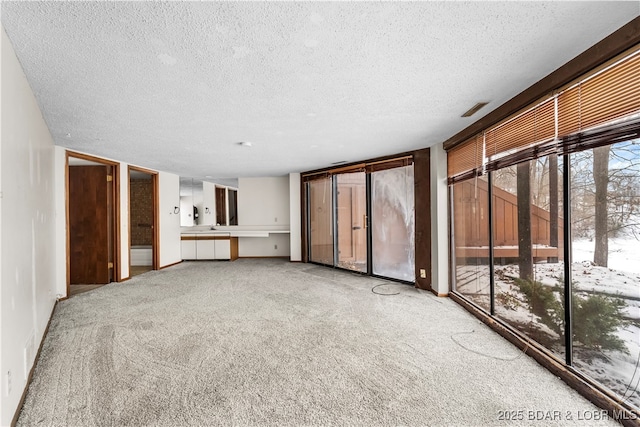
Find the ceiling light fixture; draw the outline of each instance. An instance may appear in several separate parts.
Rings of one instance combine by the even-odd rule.
[[[478,111],[489,103],[490,102],[479,102],[476,104],[470,109],[464,113],[461,117],[469,117],[476,113]]]
[[[236,143],[241,146],[247,147],[251,147],[252,145],[252,143],[247,141],[244,141]]]

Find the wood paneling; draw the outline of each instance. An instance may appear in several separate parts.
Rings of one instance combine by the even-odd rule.
[[[70,245],[70,284],[105,284],[110,282],[109,271],[110,226],[108,213],[110,208],[108,197],[107,166],[69,166],[69,223]]]
[[[239,251],[238,238],[236,237],[231,237],[230,242],[230,260],[233,261],[239,258]]]

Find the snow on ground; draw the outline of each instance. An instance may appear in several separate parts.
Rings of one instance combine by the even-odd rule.
[[[610,238],[608,244],[608,266],[610,269],[632,273],[637,273],[637,277],[640,278],[640,241],[632,237],[630,238]],[[591,262],[593,259],[595,242],[586,239],[572,241],[572,254],[573,262]]]
[[[574,292],[588,294],[594,292],[621,298],[626,302],[625,317],[634,321],[631,325],[618,329],[617,334],[626,344],[629,354],[613,351],[603,352],[608,359],[593,358],[588,360],[578,345],[574,352],[574,363],[576,367],[597,381],[619,394],[625,400],[640,408],[640,242],[632,239],[609,239],[609,267],[599,267],[592,264],[594,243],[587,240],[573,241],[573,251],[572,278]],[[496,315],[534,338],[543,332],[553,340],[558,336],[541,322],[539,318],[531,313],[523,295],[513,281],[519,274],[518,264],[495,265]],[[489,305],[489,270],[487,265],[468,265],[457,267],[458,291],[469,296],[478,304],[488,309]],[[534,265],[535,280],[550,286],[563,286],[564,262],[554,263],[538,263]],[[563,349],[554,349],[556,355]]]

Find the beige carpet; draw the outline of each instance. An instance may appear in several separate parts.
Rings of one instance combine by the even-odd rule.
[[[308,264],[291,263],[281,260],[250,259],[233,262],[191,262],[137,276],[122,284],[110,284],[58,304],[18,425],[69,426],[99,425],[122,426],[299,425],[537,425],[616,425],[610,421],[576,421],[580,414],[595,414],[598,409],[451,301],[407,286]],[[540,420],[535,411],[558,411],[558,420]],[[523,416],[514,422],[506,411]]]

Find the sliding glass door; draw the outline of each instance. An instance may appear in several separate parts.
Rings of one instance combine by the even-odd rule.
[[[414,188],[413,165],[371,172],[372,236],[372,254],[373,274],[397,279],[405,281],[414,281],[415,275],[415,237]]]
[[[395,161],[392,167],[376,164],[376,169],[361,168],[357,170],[342,173],[330,174],[326,177],[309,180],[306,185],[307,199],[307,215],[308,257],[310,261],[353,271],[415,283],[415,220],[414,197],[414,169],[410,160]]]
[[[309,255],[309,259],[313,262],[330,265],[334,265],[334,257],[333,216],[332,212],[333,206],[332,178],[328,177],[308,182],[308,215]]]
[[[337,195],[336,211],[337,215],[337,246],[338,252],[337,267],[363,272],[367,272],[367,246],[366,221],[367,217],[366,208],[366,174],[361,172],[336,175]]]

